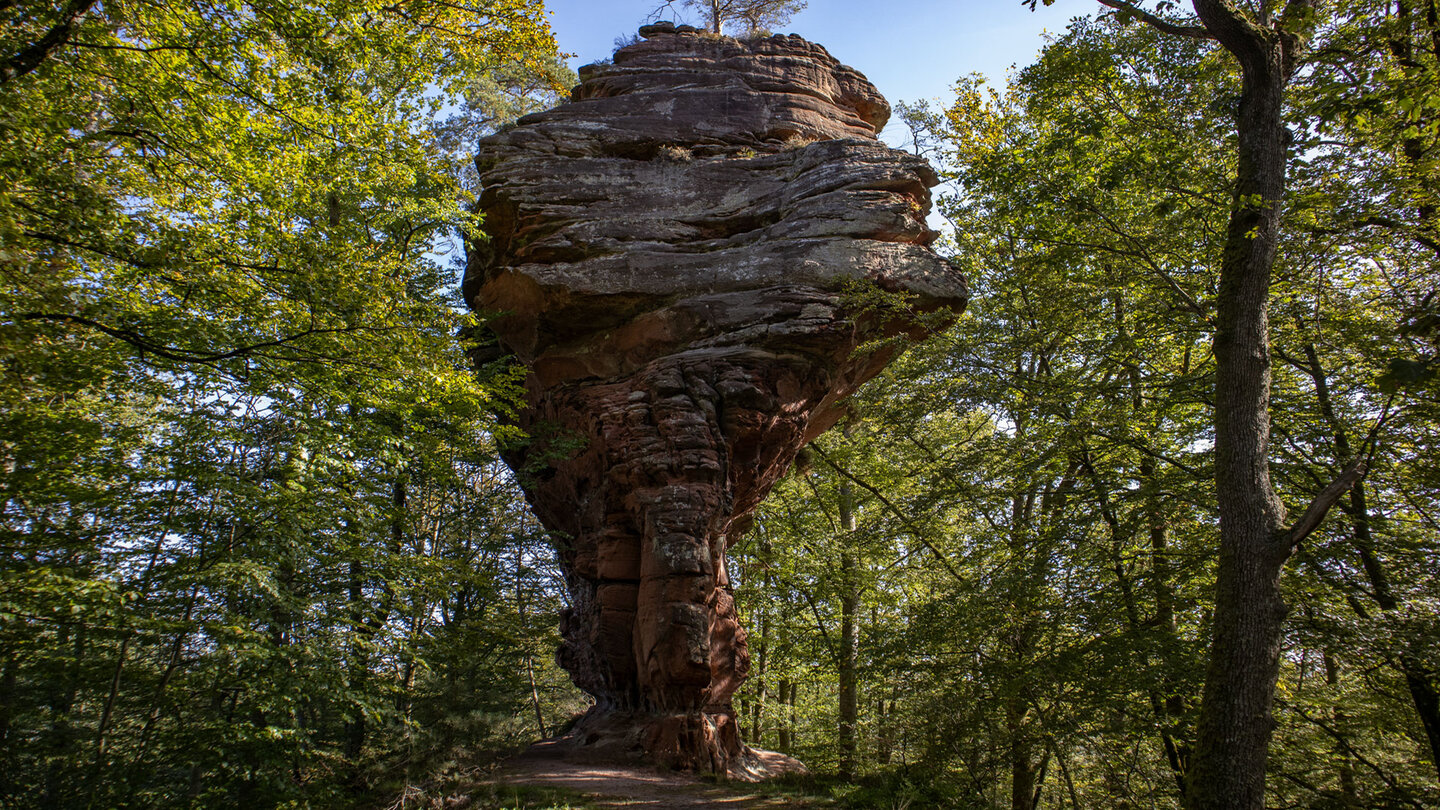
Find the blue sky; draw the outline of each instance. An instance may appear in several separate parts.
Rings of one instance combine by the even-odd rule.
[[[826,47],[836,58],[864,73],[891,102],[946,99],[954,80],[978,71],[1000,87],[1007,71],[1012,66],[1029,64],[1042,46],[1044,32],[1062,32],[1072,17],[1091,13],[1099,6],[1092,0],[1059,0],[1032,13],[1018,0],[809,0],[809,7],[795,16],[783,32],[799,34]],[[575,67],[610,56],[615,38],[632,34],[661,3],[657,0],[545,0],[561,50],[577,55],[571,61]],[[886,132],[887,140],[895,141],[901,132]]]

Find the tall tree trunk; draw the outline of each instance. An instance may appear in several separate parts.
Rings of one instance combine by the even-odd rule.
[[[753,646],[756,664],[754,671],[755,687],[751,710],[751,741],[758,747],[764,745],[764,738],[766,705],[771,687],[768,677],[772,631],[771,612],[768,606],[761,604],[759,608],[759,627],[758,640]],[[763,531],[758,538],[759,561],[761,568],[763,593],[772,593],[773,577],[770,567],[770,555],[773,550],[769,539]]]
[[[15,713],[18,681],[17,671],[18,667],[13,651],[6,651],[0,664],[0,796],[10,796],[12,791],[14,761],[18,748],[12,739],[11,723]]]
[[[1268,290],[1277,246],[1287,163],[1288,134],[1284,126],[1283,101],[1299,39],[1285,29],[1293,13],[1311,12],[1308,0],[1291,0],[1281,20],[1257,19],[1231,0],[1192,0],[1205,29],[1238,60],[1241,71],[1241,93],[1237,117],[1237,172],[1216,300],[1215,476],[1220,526],[1220,543],[1211,644],[1192,764],[1187,781],[1188,810],[1262,810],[1264,803],[1266,757],[1274,723],[1271,713],[1286,608],[1280,588],[1280,574],[1297,538],[1285,529],[1286,512],[1272,486],[1268,462],[1270,377]]]
[[[1412,645],[1398,653],[1398,666],[1404,676],[1415,709],[1425,731],[1433,762],[1440,776],[1440,693],[1436,686],[1440,673],[1433,662],[1427,661],[1426,655],[1416,653]],[[1392,588],[1388,573],[1374,546],[1365,488],[1362,483],[1357,483],[1350,493],[1349,504],[1342,508],[1351,522],[1352,544],[1360,557],[1362,566],[1371,587],[1370,593],[1378,606],[1387,613],[1396,611],[1402,607]]]
[[[893,745],[893,715],[895,708],[895,702],[892,695],[888,707],[883,691],[876,701],[876,719],[877,723],[876,746],[876,763],[882,766],[891,764]]]
[[[348,589],[351,630],[350,637],[349,688],[353,691],[363,690],[368,674],[368,628],[365,621],[365,605],[363,592],[364,576],[363,566],[358,559],[351,559],[348,569]],[[367,731],[364,712],[356,709],[353,717],[346,723],[344,757],[356,768],[363,749]],[[359,553],[357,548],[352,553]]]
[[[75,734],[71,716],[81,678],[81,666],[87,653],[85,628],[62,623],[57,631],[57,647],[63,648],[73,643],[73,658],[67,663],[61,676],[48,685],[48,704],[51,720],[49,728],[39,736],[40,743],[49,760],[43,782],[43,797],[41,805],[47,807],[60,807],[69,805],[67,797],[76,786],[72,784],[65,764],[71,760]]]
[[[843,534],[843,550],[841,556],[841,633],[839,656],[839,746],[840,750],[839,777],[847,781],[854,778],[857,746],[858,705],[857,671],[858,665],[857,617],[859,585],[856,556],[853,549],[855,525],[853,492],[848,481],[842,481],[839,490],[839,507],[840,527]]]
[[[1168,564],[1165,558],[1166,530],[1152,458],[1143,455],[1140,465],[1139,485],[1145,500],[1145,515],[1148,522],[1152,556],[1152,589],[1155,600],[1154,626],[1175,648],[1174,594]],[[1122,525],[1087,448],[1083,455],[1083,466],[1092,479],[1097,505],[1111,535],[1114,558],[1113,567],[1128,626],[1133,634],[1145,632],[1149,623],[1142,616],[1135,589],[1123,563],[1123,550],[1131,539],[1129,534],[1122,536]],[[1189,751],[1188,746],[1173,734],[1174,725],[1184,712],[1184,698],[1177,693],[1172,678],[1167,675],[1161,679],[1163,689],[1148,688],[1147,695],[1160,737],[1166,761],[1181,796],[1185,791],[1185,773]]]
[[[768,686],[766,677],[768,672],[769,658],[770,613],[762,607],[759,625],[758,642],[753,646],[756,652],[755,685],[751,706],[751,741],[757,746],[763,746],[765,706]],[[769,577],[767,573],[766,578],[766,592],[769,592]]]
[[[1163,637],[1169,650],[1178,650],[1173,576],[1168,553],[1168,520],[1155,458],[1142,438],[1139,448],[1141,452],[1135,482],[1143,500],[1143,513],[1150,542],[1151,558],[1150,590],[1154,601],[1153,627]],[[1188,763],[1189,745],[1175,733],[1185,710],[1185,696],[1179,694],[1170,663],[1162,659],[1160,665],[1163,669],[1160,688],[1147,690],[1167,763],[1181,796],[1185,794],[1185,773]],[[1083,463],[1091,477],[1102,516],[1115,540],[1115,570],[1130,627],[1133,632],[1144,632],[1148,623],[1142,620],[1136,595],[1122,563],[1121,522],[1110,501],[1109,489],[1104,485],[1087,448]],[[1130,391],[1130,404],[1135,420],[1146,414],[1145,392],[1141,370],[1145,364],[1127,321],[1124,297],[1120,293],[1120,282],[1117,278],[1111,297],[1117,342],[1132,349],[1125,367]],[[1159,433],[1161,418],[1155,417],[1144,433],[1155,435]],[[1131,540],[1127,533],[1125,545]]]

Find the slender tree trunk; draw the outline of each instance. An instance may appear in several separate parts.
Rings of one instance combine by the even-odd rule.
[[[128,653],[134,637],[134,629],[126,631],[120,646],[110,684],[96,732],[95,754],[88,789],[90,805],[94,805],[104,769],[109,740],[108,733],[121,688],[121,684]],[[178,479],[173,484],[169,494],[165,517],[155,539],[145,568],[139,580],[138,591],[142,598],[149,598],[150,584],[175,515],[179,485]]]
[[[152,733],[162,713],[166,691],[175,674],[180,668],[184,643],[191,633],[190,625],[200,591],[200,584],[194,584],[191,589],[181,621],[181,629],[172,641],[167,657],[166,666],[159,681],[151,693],[151,703],[132,758],[127,767],[132,771],[136,770],[144,763],[147,756]]]
[[[1158,486],[1154,480],[1154,461],[1147,456],[1140,463],[1140,488],[1146,499],[1146,517],[1150,524],[1150,537],[1152,553],[1152,587],[1156,600],[1154,625],[1172,641],[1175,635],[1173,593],[1168,566],[1164,558],[1166,530],[1158,500]],[[1099,510],[1112,536],[1114,553],[1114,571],[1129,628],[1134,633],[1145,632],[1146,627],[1131,578],[1126,574],[1122,559],[1122,549],[1130,538],[1121,536],[1122,527],[1105,486],[1091,460],[1088,449],[1084,456],[1084,467],[1091,477]],[[1147,690],[1147,695],[1160,735],[1163,751],[1180,795],[1185,793],[1185,768],[1190,749],[1173,735],[1172,728],[1184,710],[1183,697],[1174,692],[1172,679],[1166,677],[1161,679],[1166,688],[1165,693],[1153,688]]]
[[[1155,458],[1142,445],[1136,481],[1143,499],[1143,511],[1149,535],[1151,554],[1151,590],[1154,603],[1154,627],[1164,636],[1169,649],[1178,649],[1173,575],[1168,554],[1168,524]],[[1176,735],[1176,729],[1185,712],[1185,697],[1179,694],[1169,663],[1162,661],[1161,689],[1149,689],[1149,698],[1159,731],[1163,750],[1180,796],[1185,794],[1185,773],[1190,752],[1188,744]],[[1137,346],[1127,364],[1132,412],[1138,417],[1146,412],[1145,398],[1141,370],[1144,364]],[[1142,631],[1140,614],[1133,591],[1117,555],[1116,570],[1131,627],[1136,632]],[[1086,464],[1094,480],[1103,515],[1114,536],[1120,531],[1120,524],[1087,452]],[[1135,345],[1127,320],[1123,297],[1117,292],[1112,297],[1117,336],[1127,345]],[[1151,428],[1158,432],[1159,418]]]
[[[1159,632],[1163,634],[1171,649],[1179,649],[1175,610],[1174,580],[1168,547],[1168,528],[1156,475],[1154,458],[1146,456],[1140,463],[1141,488],[1145,498],[1151,554],[1151,579],[1155,610],[1155,623]],[[1156,718],[1161,727],[1162,746],[1181,796],[1186,792],[1185,777],[1191,752],[1188,742],[1177,733],[1186,711],[1186,697],[1180,693],[1168,666],[1161,679],[1163,694],[1156,703]]]
[[[766,677],[768,672],[769,656],[770,612],[762,607],[759,626],[758,643],[754,646],[756,653],[755,684],[751,708],[751,740],[757,746],[763,746],[765,706],[768,686]],[[765,578],[766,592],[769,592],[769,577],[768,572]]]
[[[528,683],[530,688],[532,707],[536,718],[539,734],[542,739],[547,738],[547,728],[543,715],[542,708],[533,666],[533,657],[527,644],[525,652],[525,664]],[[515,551],[515,595],[520,625],[525,632],[529,633],[528,616],[523,584],[523,550],[517,547]]]
[[[1347,749],[1337,743],[1336,754],[1339,758],[1338,779],[1342,793],[1346,798],[1347,806],[1358,807],[1359,803],[1353,761]],[[1327,648],[1322,651],[1322,661],[1326,684],[1333,688],[1338,684],[1338,668],[1333,652]],[[1337,734],[1343,735],[1348,731],[1349,717],[1343,709],[1336,707],[1332,712],[1332,721]]]
[[[758,607],[759,617],[758,640],[754,647],[756,657],[754,697],[751,712],[751,739],[756,746],[763,746],[767,704],[771,688],[768,676],[772,631],[771,610],[765,604]],[[763,531],[758,538],[758,558],[761,569],[763,593],[772,593],[773,577],[770,567],[770,555],[773,550],[769,539]]]
[[[57,632],[58,646],[63,647],[73,643],[73,657],[56,683],[50,684],[48,701],[51,718],[50,728],[40,737],[41,744],[49,757],[43,784],[44,796],[40,805],[46,807],[68,806],[67,795],[78,786],[72,783],[64,764],[71,760],[75,734],[71,721],[71,714],[79,687],[81,663],[86,655],[86,636],[84,627],[73,628],[69,625],[61,625]]]
[[[1009,758],[1011,774],[1011,810],[1032,810],[1036,791],[1036,771],[1033,759],[1033,741],[1030,735],[1023,701],[1017,696],[1009,699],[1006,709],[1006,724],[1009,735]]]
[[[1351,531],[1351,543],[1358,555],[1370,586],[1370,594],[1382,611],[1393,612],[1400,608],[1400,601],[1394,594],[1388,573],[1377,553],[1371,529],[1365,482],[1357,482],[1349,492],[1349,502],[1341,507],[1349,519]],[[1406,648],[1398,657],[1398,666],[1404,676],[1414,706],[1427,736],[1433,762],[1440,777],[1440,697],[1435,686],[1437,673],[1434,665],[1427,665],[1423,657]],[[1314,383],[1317,401],[1322,417],[1331,428],[1336,462],[1341,466],[1351,463],[1353,452],[1347,432],[1336,414],[1330,393],[1328,375],[1313,344],[1304,345],[1308,374]]]
[[[1027,810],[1038,810],[1043,794],[1051,753],[1050,749],[1046,747],[1033,781],[1034,787],[1032,797]]]
[[[853,492],[848,481],[841,481],[839,493],[839,514],[844,546],[841,557],[841,634],[839,657],[839,744],[840,752],[839,775],[842,780],[852,780],[855,775],[858,715],[858,686],[857,682],[858,652],[857,618],[859,585],[856,557],[852,547],[855,528]]]
[[[892,728],[895,703],[892,695],[887,709],[886,696],[882,693],[876,702],[877,734],[877,745],[876,758],[877,764],[884,766],[891,764],[893,745],[893,732]]]
[[[798,681],[790,681],[784,702],[787,708],[784,730],[784,750],[787,754],[793,749],[797,724],[797,709],[799,685]]]
[[[1069,798],[1071,807],[1075,810],[1081,809],[1081,804],[1063,752],[1057,749],[1052,751],[1059,766],[1064,784]],[[1056,745],[1052,739],[1049,743],[1054,750]]]
[[[357,558],[349,561],[348,576],[348,590],[351,628],[350,637],[349,687],[352,693],[364,688],[368,672],[368,655],[366,650],[368,631],[365,619],[365,606],[363,589],[364,577],[363,566]],[[354,715],[346,725],[344,755],[354,768],[362,753],[367,732],[363,711],[356,710]],[[357,548],[352,553],[359,553]]]
[[[10,796],[12,791],[14,761],[17,748],[12,740],[11,723],[15,713],[18,677],[17,672],[18,666],[13,652],[8,651],[4,654],[0,682],[0,796]]]
[[[1440,776],[1440,694],[1435,685],[1440,674],[1435,663],[1427,661],[1426,657],[1408,647],[1398,653],[1397,664],[1404,677],[1415,709],[1425,731],[1433,762]],[[1352,543],[1357,552],[1371,588],[1370,592],[1376,604],[1386,613],[1396,611],[1402,607],[1392,588],[1388,574],[1376,550],[1371,532],[1366,490],[1362,483],[1357,483],[1350,493],[1349,504],[1343,508],[1350,520]]]
[[[788,710],[794,702],[791,696],[791,681],[787,678],[781,678],[778,685],[778,701],[780,705],[781,718],[778,724],[777,747],[779,751],[786,753],[791,752],[791,730],[793,722],[793,711]]]

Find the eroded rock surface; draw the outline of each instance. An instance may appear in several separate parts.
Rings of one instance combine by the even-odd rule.
[[[936,175],[924,161],[874,140],[890,114],[888,104],[861,74],[837,62],[822,47],[792,35],[744,42],[661,24],[641,29],[646,39],[616,52],[613,63],[585,67],[569,102],[483,141],[478,157],[487,241],[471,246],[464,294],[476,309],[505,313],[490,324],[503,346],[528,367],[526,408],[519,419],[533,441],[509,457],[541,521],[563,539],[560,555],[574,606],[563,616],[560,662],[597,704],[568,737],[577,750],[639,753],[677,767],[757,777],[765,768],[740,740],[730,701],[751,666],[725,568],[725,548],[747,528],[752,511],[805,445],[841,417],[841,401],[894,357],[893,347],[861,349],[878,338],[917,329],[916,313],[965,305],[964,279],[928,247],[936,235],[924,224]],[[910,295],[908,308],[861,308],[856,283]]]

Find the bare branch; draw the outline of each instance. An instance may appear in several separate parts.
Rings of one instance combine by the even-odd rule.
[[[1330,509],[1367,471],[1367,466],[1363,458],[1354,460],[1336,480],[1319,493],[1307,508],[1301,517],[1288,532],[1286,536],[1287,545],[1291,550],[1317,529]]]
[[[111,326],[86,317],[63,313],[24,313],[16,316],[15,320],[73,324],[88,327],[128,344],[141,351],[178,362],[210,364],[223,360],[252,355],[260,356],[262,350],[283,347],[294,348],[290,345],[305,338],[325,334],[388,331],[382,328],[364,327],[311,328],[298,333],[221,352],[207,352],[159,343],[132,329]]]
[[[1127,0],[1098,0],[1102,5],[1131,14],[1160,32],[1194,39],[1207,40],[1216,39],[1204,27],[1183,25],[1167,20],[1152,13]]]

